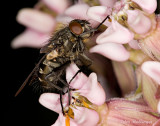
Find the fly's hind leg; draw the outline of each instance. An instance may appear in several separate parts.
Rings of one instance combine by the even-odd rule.
[[[63,89],[62,88],[58,86],[46,79],[46,82],[52,86],[53,87],[57,89],[58,91],[59,89],[60,95],[60,103],[63,115],[65,115],[63,104],[62,99]]]
[[[60,102],[62,110],[63,115],[65,115],[64,108],[63,109],[62,97],[63,93],[64,92],[60,91]]]
[[[69,102],[68,100],[68,105],[70,105],[71,101],[70,100],[71,96],[70,98],[70,87],[69,86],[70,82],[69,84],[62,79],[61,78],[57,78],[67,87],[68,96]]]
[[[55,77],[55,75],[57,80],[58,79],[61,83],[67,87],[68,97],[69,100],[68,103],[69,106],[71,101],[70,100],[70,91],[69,84],[63,80],[59,75],[58,77],[55,72],[52,72],[45,77],[45,78],[47,82],[60,91],[60,102],[62,110],[63,116],[65,114],[63,105],[62,100],[62,96],[64,92],[62,88],[51,82],[53,81],[52,78],[53,77]]]

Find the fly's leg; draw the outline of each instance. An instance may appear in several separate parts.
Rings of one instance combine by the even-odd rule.
[[[82,53],[78,55],[78,58],[75,62],[75,63],[78,67],[80,70],[75,74],[79,74],[77,73],[82,72],[88,76],[91,72],[89,69],[89,68],[92,64],[92,60],[83,53]]]
[[[70,90],[69,86],[70,82],[69,84],[62,79],[60,77],[59,79],[67,88],[68,93],[68,97],[69,101],[68,100],[68,104],[69,106],[71,101],[70,100],[71,97],[70,96]]]
[[[65,115],[65,114],[62,101],[62,93],[64,92],[60,91],[60,102],[62,110],[63,115]]]
[[[63,104],[62,100],[63,90],[62,88],[53,83],[50,79],[51,77],[55,76],[55,73],[53,72],[51,73],[45,77],[45,81],[49,84],[51,84],[49,85],[57,89],[58,91],[59,89],[60,95],[60,102],[63,115],[65,115]]]
[[[46,79],[46,82],[52,86],[60,91],[60,102],[62,110],[63,115],[65,115],[65,114],[62,101],[62,97],[63,89],[49,81],[49,80]]]
[[[69,85],[71,83],[73,79],[77,76],[77,74],[81,72],[81,69],[79,69],[76,73],[71,79],[69,82]]]
[[[65,114],[62,101],[63,89],[51,82],[54,80],[50,79],[52,80],[49,79],[52,78],[52,77],[57,75],[55,74],[57,73],[53,72],[49,74],[48,74],[45,78],[47,82],[60,91],[60,102],[62,110],[63,116]],[[58,76],[56,78],[63,84],[67,87],[68,95],[68,99],[69,99],[68,103],[70,106],[70,101],[71,103],[70,98],[70,91],[69,84],[63,80],[63,79]]]
[[[84,70],[85,72],[87,68],[92,65],[92,63],[91,59],[90,59],[84,54],[79,54],[78,58],[79,56],[79,59],[75,61],[75,63],[79,68],[79,69],[71,79],[69,82],[69,85],[71,83],[74,78],[79,74],[77,73],[84,72],[85,74]],[[74,90],[74,89],[73,88],[73,90]]]

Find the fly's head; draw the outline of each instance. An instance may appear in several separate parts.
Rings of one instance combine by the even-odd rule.
[[[85,20],[84,20],[74,19],[76,20],[72,20],[69,24],[69,28],[72,33],[74,36],[82,38],[82,40],[89,38],[91,35],[92,37],[93,32],[89,32],[94,28],[91,27],[89,22]]]

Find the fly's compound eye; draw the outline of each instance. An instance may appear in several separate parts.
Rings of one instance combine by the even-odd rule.
[[[80,35],[83,31],[83,29],[80,23],[79,23],[75,21],[74,21],[70,23],[69,26],[70,29],[72,33],[76,35]]]

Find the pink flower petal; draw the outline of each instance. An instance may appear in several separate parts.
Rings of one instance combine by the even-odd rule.
[[[131,32],[126,28],[121,25],[117,22],[116,21],[112,21],[112,26],[111,26],[107,29],[102,34],[98,36],[96,42],[99,44],[110,42],[118,43],[123,44],[127,43],[133,39],[134,35],[132,32]]]
[[[77,109],[74,109],[75,115],[74,121],[77,122],[75,123],[79,125],[77,126],[96,126],[96,124],[97,124],[99,120],[99,116],[97,112],[93,110],[87,109],[88,108],[77,107]]]
[[[79,19],[86,19],[87,21],[88,17],[86,14],[87,11],[89,7],[87,4],[77,4],[75,5],[74,5],[68,8],[65,12],[65,14],[74,18]]]
[[[70,124],[73,126],[78,126],[95,125],[97,124],[99,120],[99,116],[97,112],[96,111],[81,107],[76,107],[77,109],[72,108],[74,112],[74,120],[72,119],[70,119]],[[45,93],[40,96],[39,101],[41,104],[49,109],[50,109],[60,114],[59,115],[59,116],[57,120],[53,126],[65,126],[65,118],[62,113],[59,99],[59,94],[47,93]]]
[[[156,61],[148,61],[144,63],[143,63],[141,67],[141,68],[146,74],[152,78],[159,84],[160,84],[160,63]]]
[[[88,17],[96,21],[100,22],[104,21],[102,20],[105,19],[107,15],[110,15],[112,10],[107,8],[108,7],[100,6],[92,6],[94,7],[90,7],[87,12]],[[109,21],[105,21],[103,24],[107,25],[108,27],[110,23]]]
[[[145,12],[150,13],[148,14],[154,13],[155,9],[156,11],[157,5],[157,0],[131,0],[133,1],[139,5]]]
[[[107,43],[103,44],[97,45],[90,49],[90,52],[93,53],[98,53],[110,59],[117,61],[124,61],[128,59],[130,55],[128,51],[120,44],[112,43]]]
[[[136,49],[140,49],[139,44],[138,46],[138,41],[136,40],[132,40],[128,43],[131,48]]]
[[[88,79],[86,75],[85,76],[82,72],[78,74],[72,81],[70,85],[72,87],[76,89],[81,89],[85,84]],[[71,64],[70,67],[68,67],[66,71],[67,71],[66,76],[67,82],[69,82],[79,69],[75,64]]]
[[[95,73],[91,73],[88,79],[88,80],[84,86],[79,91],[82,95],[88,98],[89,100],[90,101],[95,104],[97,105],[101,105],[105,102],[106,96],[105,98],[105,93],[102,87],[97,81],[97,75]]]
[[[17,20],[19,23],[24,25],[39,32],[45,33],[49,33],[54,30],[55,26],[56,26],[56,22],[54,18],[47,14],[34,9],[26,8],[21,10],[20,10],[17,16]]]
[[[77,107],[77,109],[74,109],[74,120],[70,119],[70,124],[73,126],[78,126],[95,125],[97,124],[99,120],[99,116],[97,112],[92,110],[86,109],[88,108]],[[59,94],[47,93],[45,93],[41,95],[39,101],[41,104],[49,109],[50,109],[60,114],[59,115],[59,116],[57,120],[53,126],[66,126],[65,123],[65,118],[62,113],[61,110],[61,108],[59,98]]]
[[[70,21],[74,20],[74,18],[64,15],[59,15],[56,17],[56,21],[59,22],[63,23],[64,24],[69,24]]]
[[[44,93],[40,96],[39,101],[40,103],[47,108],[54,111],[58,113],[61,113],[62,112],[60,104],[60,95],[59,94],[49,93]]]
[[[30,47],[39,48],[45,45],[48,40],[50,36],[49,34],[44,34],[36,32],[30,29],[28,29],[26,30],[18,36],[17,37],[13,39],[11,44],[12,48],[26,47]]]
[[[69,1],[65,0],[42,0],[48,7],[60,14],[62,14],[69,5]]]
[[[91,73],[89,77],[87,78],[83,73],[79,73],[74,79],[71,83],[70,85],[74,88],[76,89],[80,89],[76,92],[80,92],[81,94],[82,95],[89,99],[91,102],[97,105],[100,105],[104,103],[105,101],[105,93],[101,85],[98,83],[97,79],[97,75],[95,73]],[[66,76],[68,83],[71,79],[75,74],[78,70],[77,66],[75,64],[71,64],[69,68],[67,70]]]
[[[101,4],[101,5],[112,8],[117,0],[99,0]]]
[[[100,24],[94,20],[90,20],[87,14],[87,11],[89,7],[87,4],[77,4],[75,5],[74,5],[70,7],[66,10],[64,14],[71,17],[71,18],[76,19],[80,19],[89,21],[92,27],[95,27]],[[64,20],[66,20],[65,18]]]
[[[128,14],[128,20],[127,20],[129,25],[136,33],[140,34],[144,34],[148,32],[150,30],[151,26],[151,20],[147,17],[141,12],[137,10],[129,10],[125,12]]]

